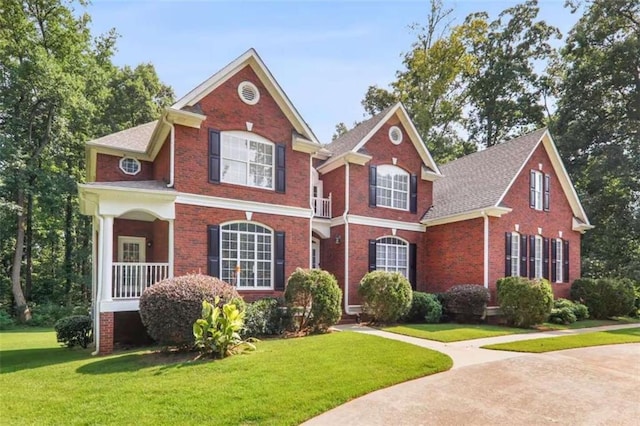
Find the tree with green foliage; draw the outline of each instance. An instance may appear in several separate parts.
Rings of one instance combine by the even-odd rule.
[[[632,0],[596,0],[587,2],[583,15],[569,34],[566,45],[562,50],[558,70],[559,86],[557,114],[551,126],[559,150],[591,221],[596,227],[585,234],[583,240],[583,275],[598,277],[604,275],[627,276],[640,281],[640,3]]]
[[[535,70],[536,63],[548,61],[552,56],[554,51],[549,43],[552,38],[560,39],[561,35],[558,29],[537,19],[539,8],[536,0],[527,0],[526,2],[507,9],[500,13],[497,19],[488,24],[488,30],[482,36],[469,38],[468,52],[477,62],[477,66],[465,74],[470,112],[466,127],[471,140],[478,144],[489,147],[509,138],[544,125],[544,108],[540,101],[549,80]],[[488,21],[488,16],[486,12],[470,14],[465,22]]]

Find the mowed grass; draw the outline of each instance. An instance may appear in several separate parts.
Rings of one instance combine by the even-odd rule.
[[[484,324],[472,325],[449,323],[443,323],[439,324],[406,324],[382,328],[384,331],[446,343],[467,340],[492,337],[515,334],[535,332],[535,330],[531,330]]]
[[[640,342],[640,328],[629,328],[609,331],[588,333],[568,336],[535,339],[516,342],[497,344],[482,346],[482,348],[498,350],[520,352],[539,353],[569,349],[605,345],[631,343],[636,343]]]
[[[616,317],[615,319],[599,320],[593,319],[589,319],[575,322],[567,325],[551,323],[545,323],[539,328],[545,330],[552,330],[575,329],[589,328],[603,326],[624,324],[639,323],[640,322],[637,318],[623,317]]]
[[[363,394],[398,383],[449,369],[453,361],[446,355],[408,344],[358,333],[342,332],[296,339],[266,340],[258,343],[257,351],[216,361],[187,361],[174,355],[162,355],[148,351],[138,351],[103,357],[92,357],[89,350],[71,350],[57,346],[53,331],[17,330],[0,333],[0,410],[3,424],[204,424],[227,425],[252,424],[297,424]]]

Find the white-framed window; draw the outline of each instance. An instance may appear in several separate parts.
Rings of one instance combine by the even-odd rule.
[[[221,226],[221,279],[236,286],[240,289],[246,290],[255,289],[273,289],[273,231],[261,225],[249,222],[237,222]]]
[[[274,162],[275,158],[274,151],[274,144],[263,138],[248,133],[244,134],[222,133],[221,138],[222,159],[221,164],[221,178],[223,182],[267,189],[274,189]]]
[[[563,256],[563,239],[555,239],[556,249],[556,260],[555,264],[556,272],[556,282],[563,282],[564,265],[563,264],[564,261]]]
[[[391,165],[379,165],[376,170],[376,205],[386,207],[403,210],[409,210],[409,174],[399,167]]]
[[[376,270],[381,270],[389,272],[397,272],[402,274],[403,276],[408,277],[409,259],[409,246],[407,242],[395,237],[383,237],[376,240]]]
[[[516,232],[512,232],[511,241],[511,276],[520,276],[520,234]]]
[[[535,236],[534,253],[534,278],[543,278],[543,240],[541,236],[537,235]]]
[[[119,167],[122,172],[128,175],[137,175],[141,170],[141,163],[137,159],[129,157],[122,157],[119,162]]]
[[[244,81],[239,84],[238,89],[238,94],[243,102],[249,105],[253,105],[257,104],[260,98],[260,93],[257,87],[252,83],[248,81]]]
[[[544,175],[540,171],[532,170],[531,173],[531,185],[530,189],[531,193],[530,195],[531,199],[531,206],[536,210],[543,210],[543,183]]]

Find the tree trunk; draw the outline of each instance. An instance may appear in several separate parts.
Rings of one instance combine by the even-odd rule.
[[[32,255],[33,233],[33,197],[30,193],[27,198],[27,207],[26,230],[26,259],[25,282],[25,298],[30,299],[32,291],[32,278],[33,268]]]
[[[20,210],[18,211],[17,228],[16,241],[12,273],[12,291],[16,308],[16,313],[20,322],[27,322],[31,320],[31,313],[27,305],[20,280],[21,276],[21,268],[24,251],[25,226],[26,222],[25,211],[25,197],[23,189],[18,189],[17,203]]]
[[[65,227],[64,231],[65,243],[64,264],[65,274],[65,297],[69,303],[71,300],[71,292],[73,271],[72,256],[73,252],[72,229],[73,224],[72,207],[72,195],[68,194],[66,199],[65,214]]]

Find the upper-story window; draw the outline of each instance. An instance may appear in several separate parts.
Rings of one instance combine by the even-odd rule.
[[[263,188],[274,189],[274,144],[265,140],[258,140],[258,138],[242,137],[227,133],[222,133],[222,147],[221,178],[222,182],[230,183]]]
[[[141,163],[137,159],[129,157],[125,157],[120,159],[119,163],[119,167],[122,172],[128,175],[137,175],[141,170]]]
[[[376,205],[403,210],[409,210],[409,174],[399,167],[390,165],[382,165],[377,167],[376,186]]]
[[[530,170],[530,207],[539,210],[549,211],[550,195],[550,176],[539,171],[535,170]]]

